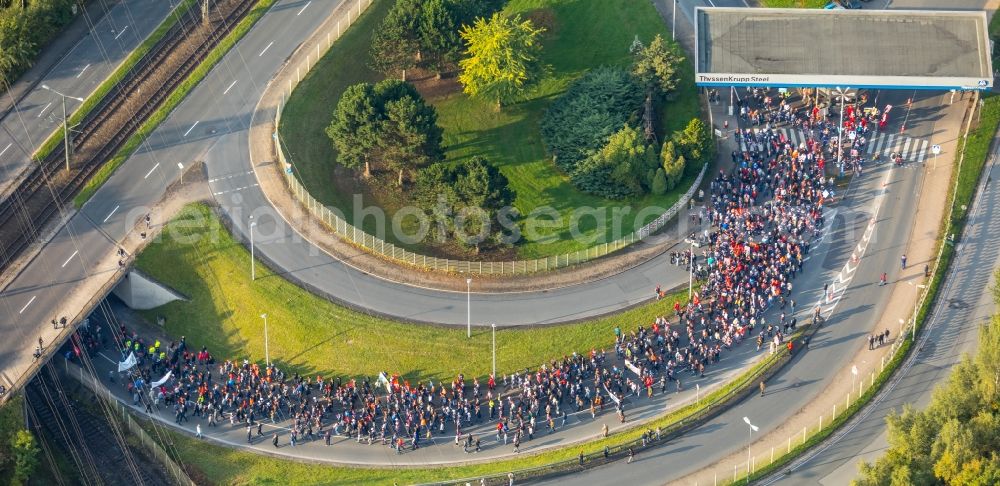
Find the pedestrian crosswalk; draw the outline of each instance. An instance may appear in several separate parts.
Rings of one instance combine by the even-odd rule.
[[[910,137],[897,133],[883,133],[877,134],[870,138],[863,153],[870,155],[877,154],[881,157],[885,157],[894,152],[902,155],[904,161],[922,163],[929,154],[931,145],[928,140]],[[787,128],[778,128],[773,130],[784,136],[792,145],[797,146],[805,142],[809,137],[807,132],[799,129]],[[740,138],[739,142],[741,151],[748,151],[748,145],[754,142]],[[761,132],[760,128],[752,130],[755,135]]]

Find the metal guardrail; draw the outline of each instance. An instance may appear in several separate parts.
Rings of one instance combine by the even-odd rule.
[[[588,249],[530,260],[496,261],[470,261],[441,258],[415,253],[383,240],[358,228],[336,214],[313,197],[295,175],[278,133],[283,106],[282,102],[276,111],[274,140],[276,154],[285,175],[289,188],[299,202],[315,217],[342,239],[375,254],[394,261],[423,269],[457,273],[495,275],[515,275],[548,271],[576,265],[608,255],[641,241],[658,231],[677,215],[688,203],[701,184],[707,171],[708,164],[704,165],[692,185],[672,207],[648,224],[615,241],[594,246]],[[342,35],[346,30],[371,4],[373,0],[357,0],[357,8],[348,7],[346,27],[339,21],[326,34],[325,51],[322,43],[317,45],[315,52],[309,52],[302,66],[296,67],[296,76],[290,80],[281,100],[286,100],[302,79]]]

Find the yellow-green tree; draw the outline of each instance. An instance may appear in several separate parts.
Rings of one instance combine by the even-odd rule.
[[[459,32],[466,45],[466,57],[460,61],[461,72],[459,79],[468,95],[495,102],[497,110],[521,96],[538,81],[545,71],[545,67],[540,58],[540,37],[544,29],[535,27],[530,20],[521,20],[520,16],[509,18],[495,12],[489,19],[478,18],[471,26],[466,26]]]

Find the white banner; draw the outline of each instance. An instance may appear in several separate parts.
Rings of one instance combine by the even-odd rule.
[[[610,392],[606,386],[603,387],[606,391],[608,395],[616,404],[620,405],[620,400],[616,397],[614,393]]]
[[[137,361],[134,355],[131,351],[128,357],[125,361],[118,363],[118,371],[123,372],[128,370],[136,365]]]
[[[171,377],[172,375],[172,371],[167,371],[169,372],[160,379],[150,385],[153,387],[157,387],[162,385],[168,381]]]
[[[626,359],[624,362],[625,367],[630,370],[638,376],[641,376],[640,369],[636,366]]]
[[[377,384],[384,384],[387,390],[387,393],[391,394],[392,392],[391,388],[391,384],[384,372],[380,372],[378,376]]]

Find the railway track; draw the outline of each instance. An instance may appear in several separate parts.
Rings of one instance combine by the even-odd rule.
[[[52,449],[74,465],[78,464],[79,484],[100,484],[111,486],[157,485],[170,483],[170,476],[156,461],[147,457],[139,447],[124,451],[114,436],[109,418],[79,402],[77,394],[64,389],[56,371],[49,369],[36,377],[25,392],[30,409],[28,414],[30,426],[38,435],[39,440],[46,440]],[[128,452],[139,467],[132,469],[125,457]],[[73,389],[81,389],[77,384]]]
[[[193,8],[163,37],[82,123],[79,131],[72,130],[71,147],[74,163],[69,172],[65,170],[63,144],[35,165],[33,169],[0,205],[0,272],[6,271],[39,235],[40,230],[67,205],[72,204],[72,199],[100,167],[112,157],[136,131],[162,104],[173,91],[204,59],[207,55],[251,9],[256,0],[217,0],[210,23],[203,25],[199,9]]]

